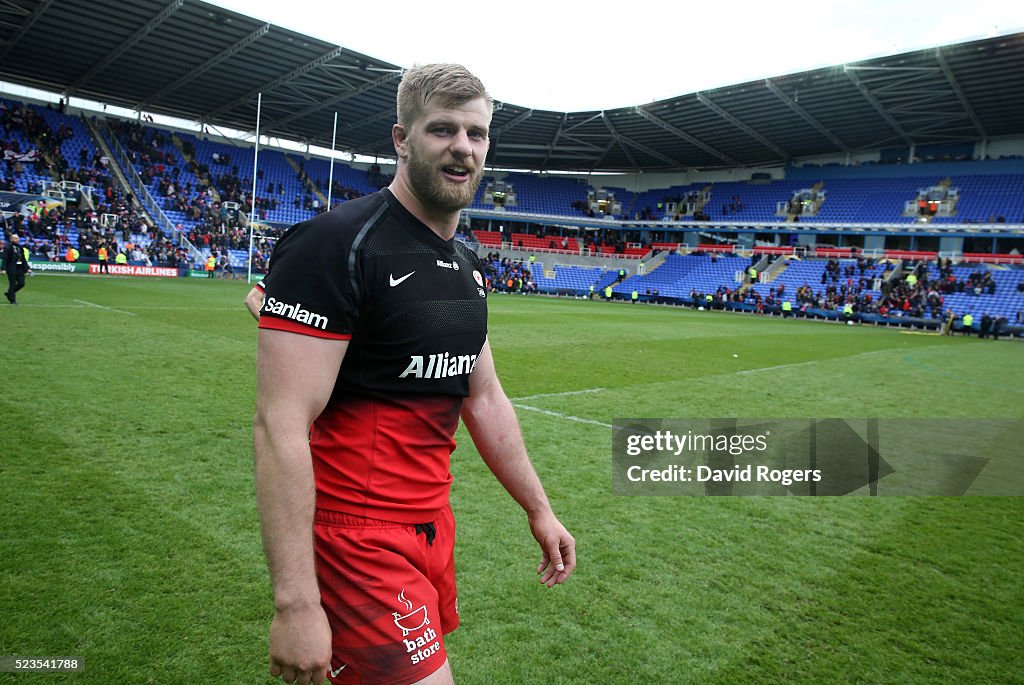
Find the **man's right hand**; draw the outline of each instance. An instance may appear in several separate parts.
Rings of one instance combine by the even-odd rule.
[[[276,610],[270,629],[270,674],[274,677],[281,676],[285,683],[298,683],[302,685],[322,685],[326,679],[332,656],[332,634],[325,612],[321,606],[317,605],[299,609]]]

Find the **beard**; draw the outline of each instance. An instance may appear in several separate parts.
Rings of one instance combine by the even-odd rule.
[[[460,211],[472,202],[483,176],[483,168],[478,168],[465,183],[457,184],[447,181],[442,174],[440,165],[435,165],[421,158],[414,146],[410,146],[407,162],[410,186],[420,201],[428,208],[441,212],[450,213]]]

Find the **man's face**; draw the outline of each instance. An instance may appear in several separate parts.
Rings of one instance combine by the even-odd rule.
[[[445,107],[434,102],[428,102],[422,115],[405,130],[399,127],[404,133],[404,139],[399,141],[399,153],[406,161],[410,189],[427,209],[442,212],[457,212],[471,203],[482,178],[484,163],[489,144],[488,132],[491,113],[485,98],[478,98],[462,104]]]

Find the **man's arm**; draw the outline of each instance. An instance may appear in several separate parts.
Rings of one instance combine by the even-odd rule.
[[[253,317],[258,321],[260,317],[260,313],[264,300],[264,292],[260,287],[254,286],[248,293],[245,298],[245,306]]]
[[[256,493],[264,546],[273,587],[275,612],[270,632],[270,674],[303,684],[324,682],[331,657],[331,632],[321,604],[314,563],[312,525],[315,502],[314,481],[308,439],[309,428],[328,402],[348,343],[262,328],[258,338],[256,413],[254,423],[254,458]]]
[[[470,397],[463,402],[462,418],[483,460],[502,485],[527,513],[532,533],[542,549],[542,560],[536,571],[541,575],[540,582],[550,587],[564,582],[576,566],[575,541],[554,514],[548,501],[542,485],[529,459],[514,410],[498,380],[489,344],[486,340],[470,379]]]

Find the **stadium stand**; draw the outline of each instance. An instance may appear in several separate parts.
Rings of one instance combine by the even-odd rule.
[[[545,273],[542,264],[538,263],[534,270],[534,278],[540,292],[555,294],[582,296],[588,295],[592,285],[596,293],[608,283],[601,282],[610,271],[600,267],[585,267],[573,265],[566,266],[555,263],[551,271],[553,275],[549,278]]]
[[[837,179],[824,182],[826,198],[816,215],[811,220],[824,223],[911,223],[917,220],[915,216],[903,217],[905,203],[915,200],[919,189],[933,186],[940,182],[941,178],[913,176],[901,179]]]
[[[0,100],[0,115],[5,135],[0,142],[5,158],[3,174],[0,178],[0,189],[70,199],[68,206],[56,206],[29,214],[19,213],[10,218],[9,228],[27,234],[25,243],[38,255],[55,261],[70,248],[76,248],[84,261],[94,260],[101,245],[130,255],[141,263],[165,256],[165,246],[150,231],[129,195],[114,183],[108,166],[111,161],[102,155],[80,120],[54,107],[5,100]]]
[[[718,245],[684,255],[683,235],[644,228],[574,227],[516,222],[512,215],[504,232],[476,228],[465,238],[481,250],[517,249],[550,257],[531,265],[495,257],[488,275],[496,289],[584,296],[612,284],[616,298],[628,298],[635,288],[644,299],[689,303],[694,292],[714,295],[716,303],[774,313],[784,299],[794,298],[802,311],[832,315],[848,300],[867,318],[938,321],[947,310],[1019,321],[1024,310],[1024,268],[966,261],[940,269],[933,253],[903,253],[898,275],[891,275],[889,263],[866,259],[813,259],[813,254],[828,255],[827,250],[812,250],[812,258],[785,262],[772,268],[771,280],[747,287],[741,280],[751,260],[731,254],[737,245]],[[114,182],[103,151],[82,120],[51,106],[1,100],[5,159],[0,189],[39,193],[62,179],[95,188],[94,207],[54,211],[38,217],[15,219],[17,230],[27,231],[36,254],[58,260],[68,246],[78,247],[87,261],[102,243],[127,251],[137,263],[175,264],[183,260],[181,247],[157,231],[133,209],[132,195],[149,192],[199,250],[200,259],[212,253],[237,269],[248,260],[244,220],[252,201],[253,149],[135,122],[99,121],[99,130],[118,139],[146,187],[123,191]],[[1024,173],[980,173],[978,164],[961,163],[965,173],[896,175],[860,178],[828,168],[806,169],[792,179],[674,185],[635,193],[619,187],[605,187],[623,207],[620,216],[660,223],[674,202],[672,219],[694,220],[692,201],[702,208],[698,220],[785,223],[777,209],[798,191],[815,187],[824,197],[815,216],[802,218],[819,224],[909,224],[919,217],[903,215],[920,190],[942,184],[958,191],[953,216],[931,218],[936,225],[1024,221]],[[330,162],[269,149],[261,151],[256,193],[257,218],[279,231],[326,208]],[[588,193],[596,189],[582,179],[511,173],[503,179],[514,185],[518,202],[513,212],[586,219]],[[390,177],[336,162],[331,197],[335,205],[375,190]],[[558,255],[597,255],[632,258],[648,257],[653,251],[674,251],[648,273],[619,280],[617,265],[561,264]],[[905,277],[918,263],[915,258],[927,258],[918,287],[907,287]],[[269,248],[265,243],[255,259],[265,268]],[[473,206],[482,207],[480,191]]]
[[[980,176],[963,176],[952,178],[950,186],[959,188],[959,199],[957,203],[955,217],[936,217],[932,222],[941,223],[992,223],[1015,222],[1024,223],[1024,174],[1000,174]]]
[[[744,272],[750,261],[740,257],[724,257],[713,254],[694,254],[688,255],[672,254],[659,266],[648,274],[633,276],[613,287],[613,292],[622,295],[628,295],[635,289],[644,295],[648,291],[658,290],[661,297],[683,300],[689,298],[692,290],[706,293],[715,291],[721,287],[736,288],[736,272]]]
[[[509,173],[504,180],[514,186],[517,198],[517,205],[514,210],[518,213],[569,216],[584,216],[584,211],[573,208],[573,203],[585,203],[590,186],[580,179],[554,176],[542,177],[520,173]],[[479,190],[472,207],[479,209],[493,209],[493,205],[485,205],[482,200],[482,194]]]
[[[909,224],[918,221],[917,215],[904,216],[905,204],[916,200],[919,190],[943,184],[948,177],[912,175],[900,177],[872,178],[823,178],[817,181],[797,180],[752,181],[678,185],[632,193],[620,188],[605,188],[623,195],[621,219],[650,221],[677,220],[776,222],[785,221],[787,216],[778,214],[778,204],[788,202],[796,192],[818,186],[824,198],[815,214],[801,216],[800,221],[820,223],[866,223]],[[957,175],[947,183],[961,192],[954,216],[932,218],[935,223],[996,223],[1001,216],[1005,221],[1024,221],[1024,210],[1019,199],[1024,191],[1024,173],[1012,174]],[[509,174],[506,180],[515,183],[518,202],[517,212],[575,217],[588,214],[584,208],[587,193],[595,189],[581,181],[561,178],[534,178],[521,174]],[[710,196],[699,218],[686,211],[686,198],[701,198],[705,192]],[[491,209],[478,195],[472,208]],[[669,203],[677,203],[674,215],[668,212]]]

